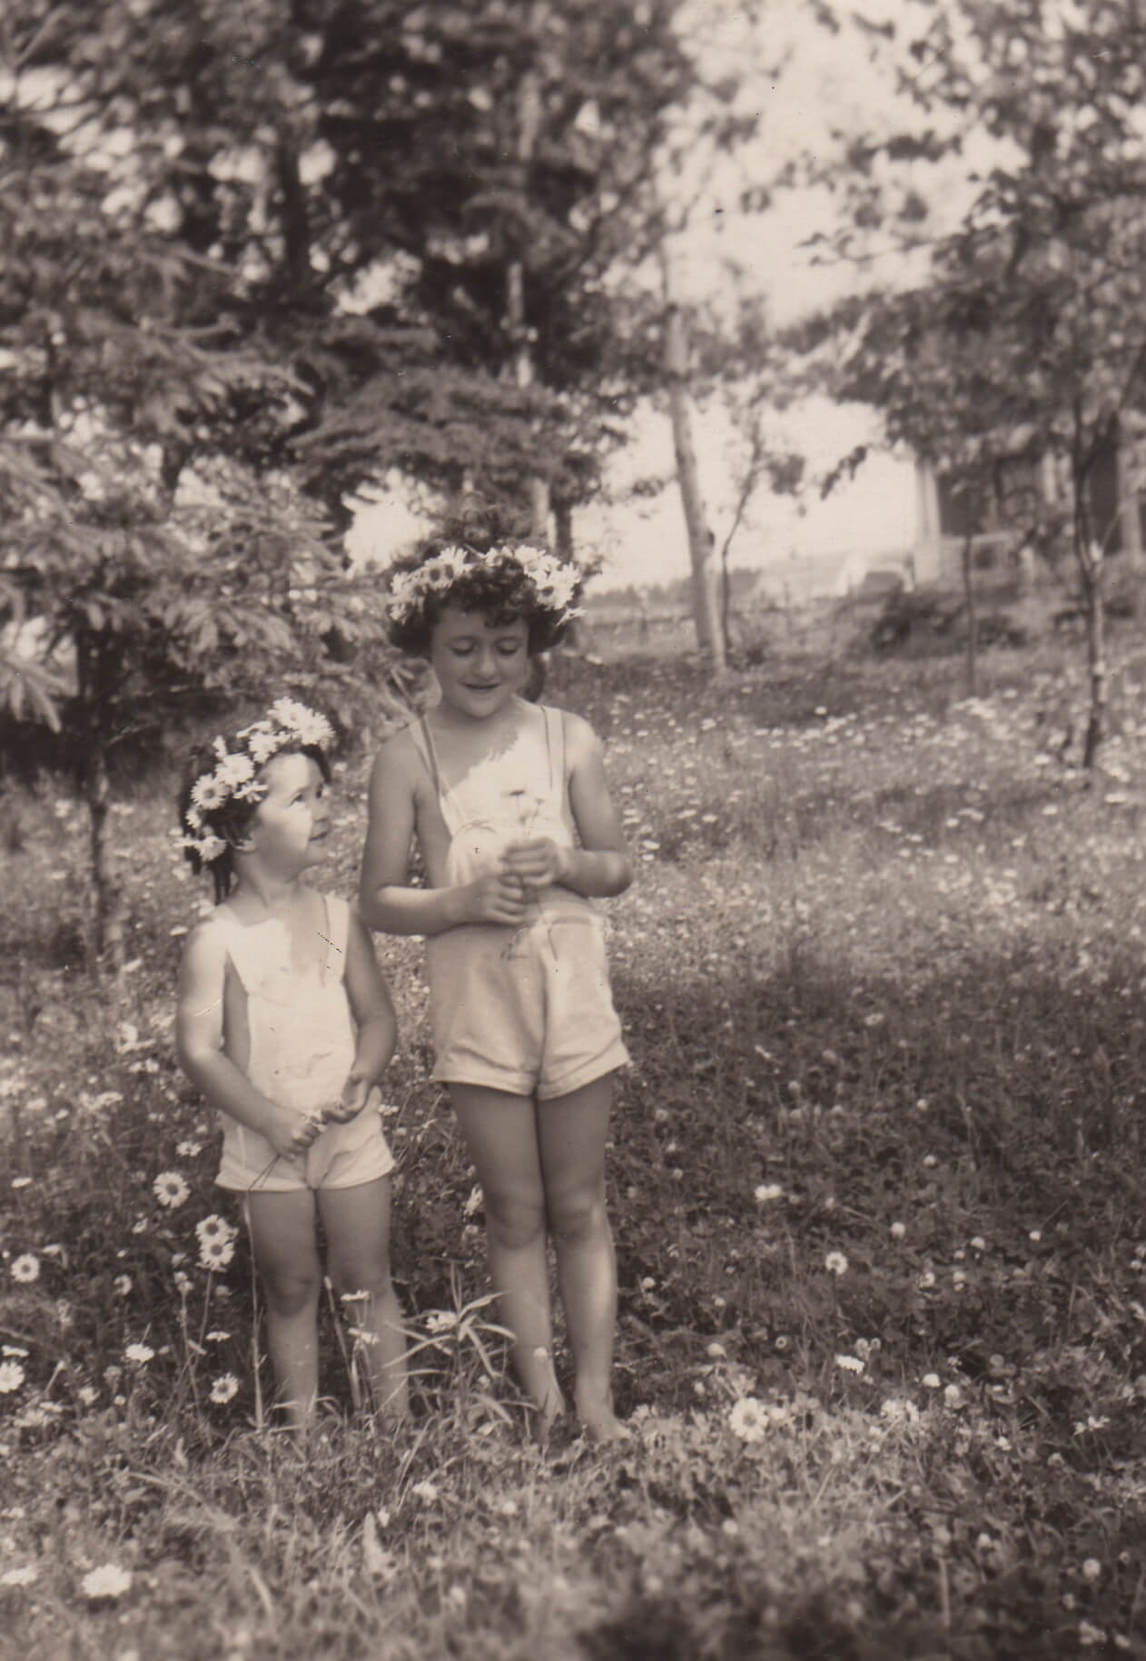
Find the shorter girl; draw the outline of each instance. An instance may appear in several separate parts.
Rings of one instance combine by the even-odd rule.
[[[491,1271],[503,1320],[514,1336],[513,1361],[543,1431],[565,1407],[553,1367],[546,1235],[551,1232],[575,1371],[574,1406],[587,1432],[602,1441],[624,1434],[613,1412],[611,1378],[616,1305],[615,1260],[605,1201],[604,1157],[615,1070],[628,1060],[609,989],[601,922],[591,900],[623,892],[632,878],[620,825],[606,785],[599,742],[583,719],[522,698],[534,655],[555,642],[574,610],[576,574],[539,549],[518,545],[477,549],[432,543],[392,576],[389,606],[394,643],[431,661],[442,697],[432,713],[383,744],[375,765],[359,907],[369,925],[398,934],[426,934],[436,1079],[446,1083],[483,1190]],[[410,838],[417,837],[430,887],[409,887]]]
[[[363,1335],[377,1405],[386,1417],[399,1420],[407,1411],[405,1345],[388,1263],[392,1156],[382,1133],[377,1083],[396,1047],[394,1011],[368,935],[345,901],[313,890],[302,878],[320,859],[329,828],[327,747],[333,736],[325,718],[284,697],[262,719],[196,753],[179,803],[183,845],[194,872],[211,869],[217,909],[189,935],[181,966],[176,1021],[177,1051],[182,1068],[219,1112],[224,1133],[219,1185],[242,1194],[255,1262],[266,1296],[268,1338],[278,1397],[292,1427],[303,1429],[314,1413],[318,1380],[317,1312],[322,1277],[317,1240],[318,1221],[325,1232],[328,1273]]]

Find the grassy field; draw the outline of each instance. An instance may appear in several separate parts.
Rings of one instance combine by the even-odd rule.
[[[83,967],[86,844],[81,814],[49,789],[0,798],[3,880],[0,1241],[0,1653],[26,1661],[401,1660],[660,1661],[1146,1655],[1146,1233],[1144,1184],[1146,665],[1123,652],[1114,675],[1115,735],[1088,784],[1056,752],[1083,693],[1073,660],[1014,653],[985,659],[980,699],[961,699],[958,663],[771,665],[711,687],[687,661],[558,662],[549,696],[588,715],[602,734],[639,863],[637,884],[609,908],[615,987],[636,1064],[622,1084],[609,1176],[622,1283],[617,1388],[632,1442],[600,1452],[566,1436],[541,1452],[526,1441],[484,1288],[479,1194],[428,1068],[418,943],[380,941],[403,1024],[387,1126],[400,1161],[394,1253],[418,1368],[415,1425],[393,1443],[356,1407],[358,1365],[337,1311],[323,1316],[328,1415],[308,1460],[258,1421],[265,1390],[245,1245],[217,1189],[212,1126],[172,1061],[170,1000],[181,939],[206,897],[177,868],[166,801],[142,796],[117,810],[118,857],[133,914],[127,999],[108,1010]],[[351,890],[363,827],[364,758],[345,765],[330,886]]]

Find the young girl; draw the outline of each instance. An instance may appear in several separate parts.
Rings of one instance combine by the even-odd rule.
[[[615,1070],[628,1060],[610,993],[601,927],[592,899],[621,893],[631,881],[630,863],[605,779],[599,742],[583,719],[520,697],[534,655],[553,644],[572,615],[578,584],[570,569],[536,548],[514,545],[477,550],[433,543],[394,572],[388,604],[393,640],[402,649],[430,659],[442,695],[432,713],[384,743],[373,771],[359,910],[367,924],[396,934],[426,934],[436,1079],[446,1083],[483,1190],[491,1273],[504,1321],[514,1335],[513,1360],[543,1432],[565,1408],[553,1365],[546,1236],[551,1230],[575,1371],[574,1406],[587,1433],[604,1441],[624,1434],[612,1410],[611,1375],[616,1306],[615,1260],[605,1204],[604,1155]],[[411,837],[416,837],[430,887],[407,885]]]
[[[196,874],[207,867],[213,875],[216,910],[189,935],[180,971],[175,1038],[181,1066],[220,1114],[224,1135],[219,1185],[242,1194],[255,1261],[266,1296],[269,1348],[281,1404],[292,1427],[302,1430],[313,1415],[318,1385],[317,1311],[322,1275],[316,1236],[319,1219],[325,1232],[328,1272],[363,1334],[377,1405],[388,1419],[402,1418],[407,1408],[405,1348],[388,1262],[392,1156],[381,1130],[377,1084],[396,1047],[396,1017],[368,935],[345,901],[313,890],[302,878],[320,859],[329,828],[327,747],[333,735],[325,718],[284,697],[263,718],[196,754],[179,806],[184,849]]]

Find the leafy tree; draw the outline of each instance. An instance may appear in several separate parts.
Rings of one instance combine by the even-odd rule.
[[[958,227],[932,234],[929,277],[915,296],[865,303],[850,370],[873,389],[892,426],[914,442],[944,428],[940,458],[962,460],[971,475],[1018,444],[1033,456],[1058,458],[1070,482],[1070,540],[1087,610],[1090,707],[1083,761],[1094,762],[1105,726],[1104,555],[1115,525],[1096,522],[1092,484],[1097,463],[1118,443],[1120,430],[1142,405],[1146,338],[1146,168],[1138,122],[1146,72],[1146,26],[1132,0],[1084,0],[1068,10],[1041,0],[946,0],[926,7],[927,25],[910,43],[900,82],[931,126],[885,139],[854,142],[832,175],[848,214],[837,246],[856,250],[858,222],[887,236],[915,203],[905,241],[920,240],[918,162],[959,152],[971,134],[986,135],[993,146],[990,170],[974,178]],[[858,307],[849,304],[836,319],[854,329]],[[900,161],[917,169],[905,177]]]
[[[575,0],[510,7],[493,0],[413,7],[390,0],[300,0],[288,10],[268,0],[237,8],[228,0],[99,0],[96,32],[80,0],[30,0],[28,65],[63,77],[88,137],[118,155],[116,181],[200,259],[240,277],[227,309],[246,342],[291,364],[297,375],[293,421],[278,432],[280,451],[334,515],[363,483],[398,468],[436,493],[476,492],[539,513],[586,499],[636,393],[655,376],[656,303],[640,288],[618,289],[617,270],[638,265],[649,249],[649,212],[642,194],[670,115],[696,76],[675,24],[682,0],[651,0],[640,6]]]
[[[0,351],[6,372],[0,395],[0,619],[7,641],[1,680],[13,718],[64,728],[64,754],[76,771],[90,814],[96,949],[122,959],[122,916],[108,864],[107,823],[115,755],[128,744],[157,746],[165,724],[194,709],[205,693],[252,697],[289,675],[295,687],[336,691],[354,650],[379,647],[377,613],[354,588],[320,511],[267,462],[291,418],[296,383],[289,369],[246,348],[229,323],[202,320],[234,299],[225,274],[153,228],[131,200],[110,201],[107,173],[80,155],[55,125],[63,100],[56,95],[38,109],[16,81],[0,115],[0,234],[7,256],[0,277]]]
[[[363,270],[382,264],[394,277],[396,307],[448,345],[452,384],[445,388],[406,377],[403,412],[421,424],[432,400],[439,416],[427,424],[437,444],[405,453],[405,467],[448,491],[464,488],[517,502],[538,525],[552,505],[581,501],[596,487],[603,458],[625,436],[622,422],[638,393],[658,378],[655,295],[619,278],[646,258],[654,235],[647,187],[673,112],[695,84],[695,70],[677,27],[680,0],[651,0],[637,7],[619,0],[567,0],[514,7],[478,0],[412,8],[395,0],[312,1],[306,16],[324,39],[309,79],[321,111],[317,131],[335,158],[326,182]],[[386,436],[392,393],[384,363],[362,386],[350,417],[363,431]]]

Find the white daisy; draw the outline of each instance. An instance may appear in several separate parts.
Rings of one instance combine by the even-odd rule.
[[[152,1184],[153,1192],[159,1204],[168,1209],[176,1209],[182,1206],[189,1197],[190,1191],[188,1184],[179,1172],[167,1171],[158,1175]]]
[[[729,1415],[729,1427],[738,1438],[748,1444],[755,1444],[763,1440],[768,1426],[768,1415],[763,1405],[755,1397],[747,1396],[739,1399],[734,1405]]]
[[[23,1385],[25,1378],[25,1371],[21,1364],[15,1361],[5,1361],[0,1364],[0,1394],[10,1394],[16,1391]]]
[[[81,1585],[84,1594],[90,1599],[115,1599],[125,1594],[130,1588],[132,1581],[132,1573],[115,1564],[109,1563],[93,1569],[84,1576]]]

